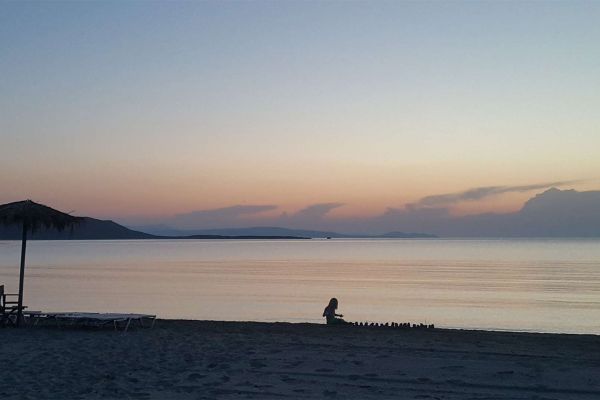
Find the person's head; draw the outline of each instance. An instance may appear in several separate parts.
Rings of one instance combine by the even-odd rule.
[[[329,303],[329,307],[334,307],[332,308],[337,309],[338,305],[338,301],[337,298],[331,298]]]

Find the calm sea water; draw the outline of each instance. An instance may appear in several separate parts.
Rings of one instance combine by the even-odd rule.
[[[151,241],[28,241],[25,295],[30,310],[59,311],[131,312],[158,314],[162,318],[310,322],[322,322],[321,314],[330,297],[337,297],[340,302],[339,311],[350,321],[400,322],[407,321],[433,323],[441,327],[477,328],[600,334],[600,240],[312,240],[308,241],[159,240]],[[4,283],[10,293],[17,291],[20,242],[0,241],[0,284]]]

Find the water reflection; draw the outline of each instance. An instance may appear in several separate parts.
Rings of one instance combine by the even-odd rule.
[[[52,311],[101,311],[156,313],[161,317],[233,320],[321,321],[322,304],[334,295],[343,301],[346,320],[433,322],[438,326],[569,332],[600,333],[600,240],[340,240],[318,241],[101,241],[33,242],[29,245],[26,290],[26,301],[30,308]],[[16,288],[18,276],[19,242],[0,242],[0,281],[10,288]]]

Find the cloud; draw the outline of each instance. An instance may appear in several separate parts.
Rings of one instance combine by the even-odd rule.
[[[391,207],[377,215],[331,218],[329,213],[345,204],[336,202],[326,202],[309,205],[298,211],[286,213],[272,212],[279,208],[274,205],[240,205],[210,210],[205,210],[182,214],[160,222],[175,228],[189,230],[220,228],[237,228],[266,226],[354,233],[368,233],[375,234],[393,231],[422,232],[454,237],[469,236],[515,236],[534,235],[543,236],[564,234],[588,236],[597,234],[600,221],[599,197],[600,191],[578,192],[571,190],[547,190],[531,199],[520,212],[501,214],[488,213],[464,216],[453,216],[451,205],[466,201],[478,201],[487,197],[512,192],[527,192],[555,186],[563,186],[574,182],[561,181],[523,185],[479,187],[460,192],[428,196],[413,204],[402,207]]]
[[[238,216],[243,215],[260,213],[261,212],[273,210],[278,207],[275,205],[236,205],[227,207],[215,209],[193,211],[189,213],[179,214],[175,217],[185,217],[210,216]]]
[[[277,209],[278,205],[238,205],[216,209],[204,210],[200,210],[176,215],[165,221],[165,224],[179,229],[204,229],[230,227],[241,227],[251,225],[283,225],[293,227],[300,227],[319,226],[319,224],[327,222],[326,215],[334,209],[343,206],[343,203],[332,202],[313,204],[293,213],[283,213],[280,215],[264,215],[263,213]]]
[[[327,214],[332,210],[340,207],[344,205],[343,203],[335,203],[320,203],[309,206],[297,212],[292,215],[293,218],[306,218],[311,219],[324,217]]]
[[[550,189],[531,198],[521,210],[510,213],[486,213],[461,216],[454,216],[447,207],[390,208],[378,216],[359,218],[328,219],[327,230],[349,233],[380,233],[394,231],[431,233],[447,237],[600,237],[600,191],[585,191]],[[510,189],[517,191],[535,190],[539,185],[497,186],[493,193],[503,193]],[[547,186],[556,186],[557,182]]]
[[[215,209],[194,211],[189,213],[179,214],[171,218],[168,223],[178,228],[196,228],[200,227],[207,228],[218,227],[238,224],[242,220],[260,213],[277,209],[277,205],[236,205],[233,206]]]
[[[412,209],[424,207],[433,207],[448,206],[465,201],[477,201],[489,197],[501,194],[515,192],[524,192],[558,186],[562,186],[581,182],[579,181],[560,181],[554,182],[515,186],[493,186],[472,188],[461,192],[433,195],[424,197],[417,202],[407,204],[407,209]]]
[[[277,218],[270,221],[269,222],[274,225],[290,227],[311,229],[318,228],[320,229],[325,227],[329,224],[331,220],[327,218],[327,214],[331,211],[344,205],[344,203],[330,202],[328,203],[319,203],[310,205],[296,212],[290,214],[286,213],[283,214]]]

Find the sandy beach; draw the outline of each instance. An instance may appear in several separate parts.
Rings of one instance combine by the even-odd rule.
[[[493,399],[599,399],[600,393],[600,336],[445,330],[400,330],[302,324],[158,320],[153,329],[134,329],[124,334],[108,329],[82,329],[42,327],[0,330],[0,363],[4,370],[0,393],[1,399],[171,399],[306,398]]]

